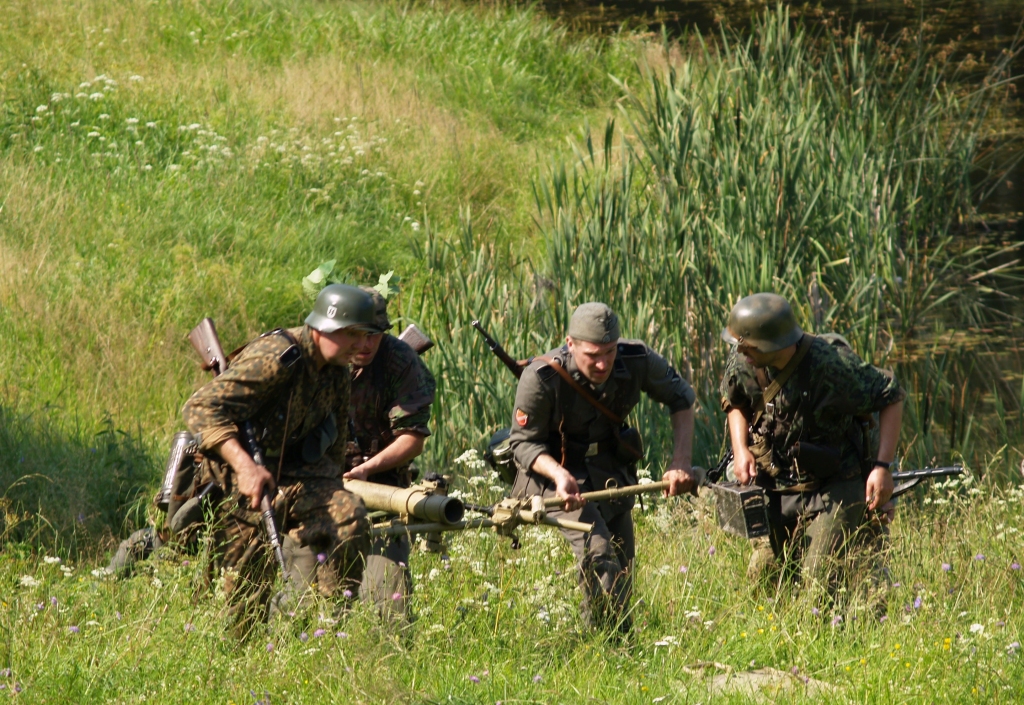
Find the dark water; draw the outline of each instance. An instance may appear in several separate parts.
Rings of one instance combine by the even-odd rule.
[[[1024,22],[1024,0],[971,0],[928,2],[920,0],[823,0],[815,3],[787,3],[792,16],[801,18],[812,28],[828,29],[837,27],[849,30],[857,23],[878,36],[894,37],[905,28],[916,32],[924,20],[938,45],[959,39],[959,55],[973,54],[980,66],[968,80],[981,81],[991,60],[1002,51],[1012,48]],[[613,31],[622,26],[660,31],[663,26],[671,36],[687,30],[713,35],[725,28],[745,34],[755,15],[776,7],[776,3],[748,0],[625,0],[606,2],[591,0],[541,0],[549,13],[560,17],[572,26],[589,31]],[[979,210],[997,225],[1020,230],[1024,239],[1024,164],[1010,169],[992,195],[979,204]],[[1024,139],[1024,84],[1022,80],[1020,98],[1012,108],[1010,132]],[[1024,57],[1018,56],[1012,67],[1013,75],[1024,76]],[[1018,145],[1003,155],[1009,163],[1024,153]]]

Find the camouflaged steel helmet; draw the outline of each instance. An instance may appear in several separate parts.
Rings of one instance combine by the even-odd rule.
[[[332,284],[325,287],[318,295],[312,311],[304,321],[308,326],[322,333],[332,333],[345,327],[374,333],[379,332],[376,323],[375,308],[372,298],[364,291],[357,287],[343,284]]]
[[[734,345],[742,343],[752,346],[762,353],[769,353],[785,348],[798,342],[803,334],[786,299],[774,293],[757,293],[741,299],[733,308],[730,314],[728,324],[721,334],[723,340]]]
[[[364,291],[370,296],[374,303],[375,323],[380,332],[388,331],[392,328],[387,312],[387,301],[378,290],[367,286],[361,286],[360,289]]]

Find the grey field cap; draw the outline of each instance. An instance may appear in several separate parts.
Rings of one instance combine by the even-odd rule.
[[[373,299],[366,292],[355,286],[340,284],[332,284],[324,287],[318,295],[312,311],[304,321],[308,326],[322,333],[331,333],[346,328],[374,333],[380,332],[376,324],[376,317]]]
[[[742,343],[753,347],[764,354],[783,349],[798,342],[803,335],[790,305],[786,299],[774,293],[758,293],[740,299],[731,311],[727,327],[722,330],[721,336],[724,341],[733,345]]]
[[[568,328],[567,335],[574,340],[583,341],[599,344],[604,344],[617,341],[621,337],[618,317],[608,305],[600,302],[589,302],[581,305],[575,310],[571,317]]]

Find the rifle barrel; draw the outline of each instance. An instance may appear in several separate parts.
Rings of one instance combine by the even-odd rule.
[[[949,467],[927,468],[915,470],[903,471],[899,471],[892,474],[893,480],[897,482],[903,480],[918,478],[954,476],[963,474],[964,470],[963,466],[953,466]]]

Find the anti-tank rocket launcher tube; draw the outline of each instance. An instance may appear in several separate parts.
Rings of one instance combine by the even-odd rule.
[[[344,483],[345,489],[360,497],[369,510],[412,517],[441,525],[455,525],[463,519],[465,509],[461,500],[442,494],[429,484],[417,485],[405,488],[358,480],[345,479]]]

